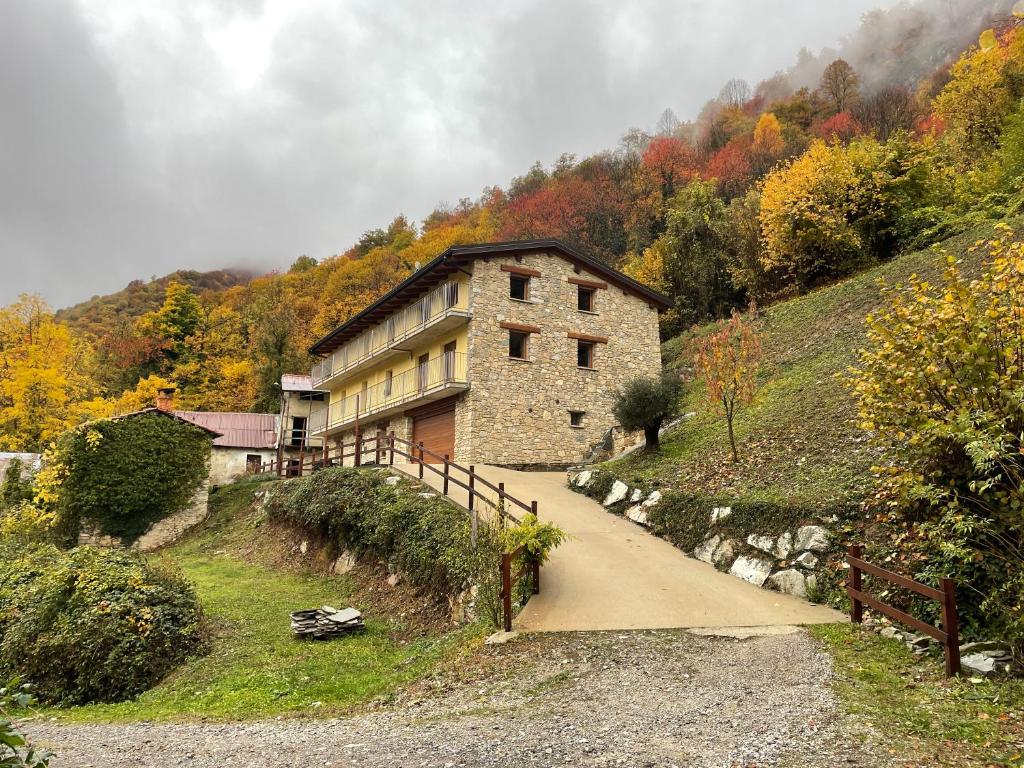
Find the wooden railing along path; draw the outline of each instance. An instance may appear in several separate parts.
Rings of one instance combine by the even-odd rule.
[[[936,640],[944,646],[945,668],[947,676],[958,675],[961,671],[958,620],[955,603],[954,582],[949,578],[940,579],[941,589],[937,589],[867,562],[863,558],[863,546],[853,544],[848,550],[850,573],[847,590],[851,603],[851,620],[856,623],[863,622],[863,607],[867,606]],[[941,608],[940,628],[918,619],[884,602],[878,597],[863,590],[862,577],[865,573],[882,579],[888,582],[938,602]]]
[[[253,469],[251,473],[256,475],[275,474],[279,477],[301,477],[327,466],[345,466],[348,459],[355,468],[365,465],[394,466],[396,456],[404,458],[417,468],[418,479],[424,480],[427,469],[441,477],[442,494],[450,499],[452,485],[467,491],[466,508],[470,516],[472,541],[476,544],[481,503],[494,509],[501,527],[508,521],[518,525],[522,520],[509,510],[510,506],[538,516],[537,500],[526,502],[507,492],[503,482],[493,483],[477,473],[475,465],[463,466],[452,461],[448,455],[440,455],[426,448],[422,442],[416,443],[397,437],[393,432],[366,437],[357,432],[352,443],[341,443],[291,459],[273,460]],[[540,594],[539,562],[529,558],[517,572],[512,572],[514,561],[524,554],[524,546],[502,554],[500,566],[501,579],[502,621],[505,632],[512,630],[513,609],[512,602],[514,585],[528,576],[531,584],[531,594]]]

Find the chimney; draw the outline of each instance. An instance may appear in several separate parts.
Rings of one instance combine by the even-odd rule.
[[[170,412],[173,407],[173,400],[176,389],[173,387],[165,387],[158,390],[156,401],[156,407],[163,411]]]

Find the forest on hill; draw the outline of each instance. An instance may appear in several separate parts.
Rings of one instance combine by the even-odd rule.
[[[173,382],[183,408],[213,410],[276,410],[279,374],[309,368],[308,345],[452,244],[539,237],[559,237],[671,296],[675,305],[662,321],[665,338],[755,302],[762,306],[803,293],[974,227],[1014,214],[1021,208],[1024,161],[1024,34],[1011,1],[923,1],[865,15],[861,27],[835,50],[800,53],[794,66],[755,85],[730,79],[692,121],[665,110],[653,131],[629,129],[616,148],[581,159],[565,153],[550,168],[537,163],[509,183],[434,211],[418,225],[399,215],[389,225],[367,231],[349,250],[322,260],[299,256],[287,271],[249,279],[237,272],[179,273],[56,313],[37,297],[28,296],[0,310],[0,449],[39,450],[64,429],[84,420],[151,404],[156,388]]]

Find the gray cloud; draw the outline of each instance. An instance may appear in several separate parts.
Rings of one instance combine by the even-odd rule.
[[[344,250],[362,231],[386,223],[399,211],[419,220],[439,202],[477,196],[485,185],[505,184],[538,159],[548,164],[564,151],[582,156],[612,146],[631,125],[651,128],[665,106],[691,119],[731,76],[756,81],[793,63],[797,49],[836,45],[868,8],[892,6],[896,0],[750,0],[616,3],[528,0],[512,3],[327,2],[295,4],[275,1],[168,3],[146,0],[0,0],[0,304],[23,292],[38,292],[60,306],[177,268],[210,269],[235,265],[284,267],[300,253],[321,257]]]

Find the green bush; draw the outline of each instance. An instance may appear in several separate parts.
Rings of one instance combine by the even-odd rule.
[[[629,431],[644,430],[647,450],[657,450],[659,446],[659,432],[663,422],[677,413],[679,400],[683,388],[682,381],[678,373],[666,370],[660,377],[636,377],[628,380],[619,388],[613,392],[613,414],[624,430]]]
[[[103,534],[120,537],[126,544],[139,537],[155,522],[186,508],[207,475],[207,466],[211,445],[210,434],[194,425],[153,413],[117,420],[106,420],[83,425],[62,435],[47,453],[46,464],[36,480],[44,494],[59,511],[64,537],[72,544],[82,521],[96,523]]]
[[[134,552],[81,547],[66,552],[50,546],[17,549],[10,545],[0,552],[0,677],[17,676],[32,681],[41,700],[67,705],[132,699],[155,684],[185,659],[203,649],[203,616],[193,588],[178,574],[151,564]]]

